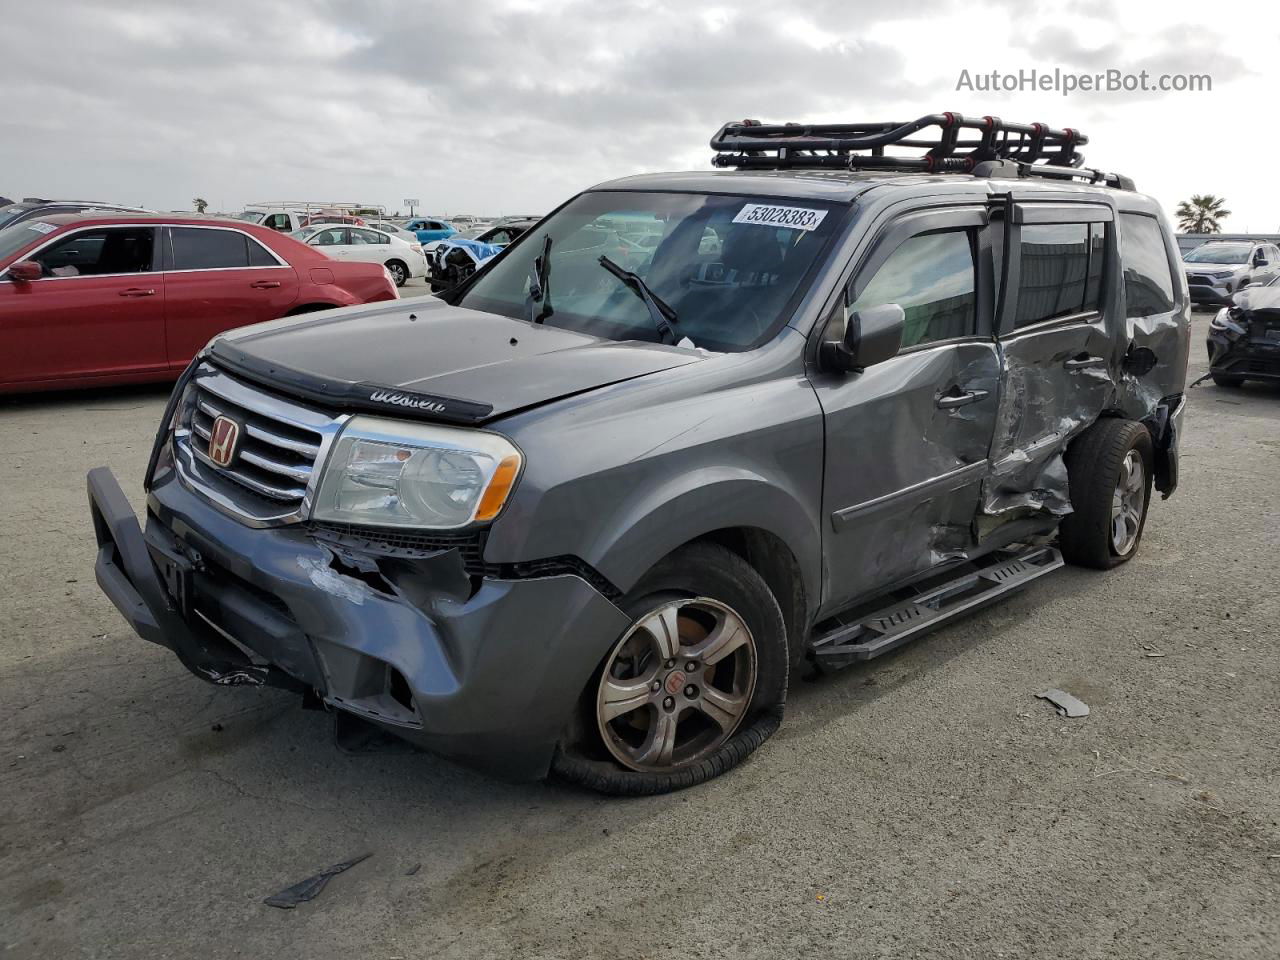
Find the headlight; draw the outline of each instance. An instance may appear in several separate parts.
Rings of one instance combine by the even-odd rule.
[[[446,529],[494,519],[503,508],[522,467],[522,454],[510,441],[493,433],[359,416],[350,421],[339,436],[323,473],[312,518],[319,520],[377,525]]]

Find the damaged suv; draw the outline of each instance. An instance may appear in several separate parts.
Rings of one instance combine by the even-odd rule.
[[[1264,285],[1252,285],[1235,295],[1232,306],[1223,308],[1210,322],[1206,342],[1210,370],[1208,374],[1219,387],[1239,387],[1247,380],[1280,383],[1280,280],[1275,279]]]
[[[171,649],[194,674],[214,684],[270,684],[297,690],[422,746],[515,779],[553,776],[608,793],[654,793],[693,785],[734,767],[775,731],[799,664],[833,668],[874,657],[1070,562],[1104,570],[1130,560],[1139,548],[1152,491],[1174,492],[1189,341],[1189,302],[1172,235],[1157,205],[1123,178],[1079,167],[1080,133],[942,113],[903,125],[725,126],[712,141],[718,171],[636,176],[578,194],[442,299],[349,308],[232,331],[215,338],[187,371],[170,400],[145,479],[145,533],[105,467],[88,475],[100,585],[141,636]],[[646,222],[657,239],[619,261],[612,223]]]

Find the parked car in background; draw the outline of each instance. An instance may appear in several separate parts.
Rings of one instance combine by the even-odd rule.
[[[431,218],[413,218],[404,225],[405,229],[415,233],[421,243],[425,244],[434,241],[444,239],[453,235],[457,232],[451,224],[445,221]]]
[[[1192,301],[1196,303],[1230,304],[1232,295],[1252,283],[1267,283],[1280,272],[1280,249],[1274,243],[1220,240],[1213,240],[1200,245],[1181,257]]]
[[[91,211],[118,212],[150,212],[141,208],[93,201],[71,200],[51,200],[39,198],[26,198],[21,201],[9,203],[0,207],[0,229],[14,224],[55,214],[70,214]]]
[[[408,279],[426,277],[427,263],[420,244],[408,242],[386,232],[369,228],[344,225],[322,225],[317,229],[305,228],[295,233],[293,237],[337,260],[383,264],[397,286],[402,286]]]
[[[536,220],[504,222],[481,231],[475,238],[467,238],[457,235],[436,242],[428,254],[429,280],[432,290],[446,289],[466,280],[482,265],[536,224]]]
[[[421,249],[422,245],[415,233],[406,229],[402,224],[385,220],[371,220],[364,225],[372,229],[387,233]]]
[[[381,265],[339,262],[268,228],[228,218],[98,213],[54,215],[0,229],[0,393],[174,378],[213,335],[231,328],[320,309],[395,299],[399,294]]]
[[[236,218],[249,223],[261,225],[273,230],[284,233],[290,233],[302,227],[306,218],[306,214],[295,210],[272,208],[251,207],[235,215]]]
[[[1210,323],[1206,341],[1211,376],[1215,384],[1224,387],[1239,387],[1247,380],[1280,383],[1280,274],[1263,283],[1252,284],[1234,296],[1232,305],[1221,310]]]
[[[304,217],[302,227],[324,224],[342,224],[358,226],[366,225],[365,219],[359,216],[346,214],[324,213],[316,213]]]

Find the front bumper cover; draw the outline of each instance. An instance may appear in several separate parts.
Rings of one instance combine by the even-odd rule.
[[[173,478],[151,490],[145,535],[111,471],[99,467],[88,474],[88,494],[99,549],[95,569],[99,585],[141,637],[171,649],[194,674],[214,684],[252,683],[315,691],[329,705],[359,715],[422,747],[512,780],[545,777],[556,742],[591,675],[612,642],[630,625],[627,616],[583,579],[569,574],[524,580],[471,579],[452,550],[418,560],[387,561],[349,555],[314,538],[301,526],[251,529],[217,511]]]
[[[1280,381],[1280,340],[1257,338],[1247,333],[1236,334],[1232,331],[1218,331],[1211,329],[1206,339],[1206,346],[1211,372],[1221,375],[1268,381]]]

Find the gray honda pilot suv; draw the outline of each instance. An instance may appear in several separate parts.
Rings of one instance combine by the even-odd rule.
[[[176,385],[151,458],[144,532],[106,468],[89,473],[99,584],[142,637],[170,648],[194,674],[214,684],[268,684],[292,689],[428,748],[512,778],[556,777],[604,792],[653,793],[694,785],[735,766],[774,732],[799,665],[828,669],[873,657],[1069,562],[1106,570],[1135,556],[1154,490],[1175,490],[1190,312],[1176,245],[1159,207],[1122,177],[1080,167],[1081,133],[946,113],[903,124],[727,125],[712,140],[717,171],[627,177],[576,195],[445,298],[354,307],[231,331],[213,340]]]

